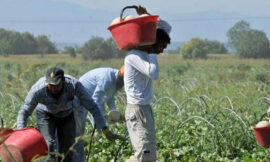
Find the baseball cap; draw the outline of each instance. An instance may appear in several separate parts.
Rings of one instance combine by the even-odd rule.
[[[64,77],[64,72],[61,68],[55,67],[51,67],[53,68],[48,69],[46,73],[46,85],[50,84],[53,85],[58,85]]]
[[[169,35],[171,31],[172,28],[170,24],[169,24],[165,21],[159,18],[157,26],[157,29],[162,29]]]

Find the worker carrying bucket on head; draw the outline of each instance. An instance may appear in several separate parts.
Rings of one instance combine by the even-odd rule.
[[[129,50],[125,58],[124,64],[125,64],[124,86],[127,97],[127,104],[125,114],[125,118],[128,131],[129,135],[134,151],[134,155],[130,157],[127,161],[130,162],[150,161],[153,162],[157,160],[156,153],[156,146],[155,129],[154,118],[152,110],[151,105],[150,105],[153,99],[153,80],[159,79],[159,66],[157,58],[157,55],[163,52],[163,51],[167,46],[170,42],[170,38],[169,34],[171,30],[171,26],[163,20],[159,19],[157,23],[155,34],[155,40],[150,44],[143,45],[139,44],[136,46],[129,46]],[[136,10],[139,15],[148,14],[147,9],[141,6],[136,6]]]

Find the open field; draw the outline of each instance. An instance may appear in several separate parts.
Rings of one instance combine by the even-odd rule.
[[[158,161],[255,161],[270,161],[270,153],[269,149],[262,148],[257,145],[251,126],[257,123],[263,113],[265,113],[270,105],[270,59],[238,59],[231,55],[221,55],[213,54],[206,60],[182,60],[179,55],[165,55],[159,56],[160,68],[160,79],[155,82],[155,100],[152,104],[155,116],[158,153]],[[108,67],[119,68],[123,63],[123,59],[116,59],[105,61],[84,61],[80,57],[73,59],[66,55],[50,55],[40,59],[40,56],[27,55],[23,56],[0,57],[0,115],[4,120],[4,124],[8,127],[15,128],[17,113],[29,89],[38,79],[44,75],[49,66],[59,66],[63,68],[66,73],[78,78],[83,74],[89,70],[98,67]],[[128,141],[122,145],[118,142],[111,144],[98,132],[94,137],[94,141],[91,152],[90,161],[113,161],[116,156],[119,161],[123,161],[132,154],[132,148]],[[123,90],[118,95],[116,103],[121,112],[124,112],[125,102],[125,95]],[[123,134],[125,133],[125,124],[121,124],[110,126],[116,132]],[[85,138],[87,142],[84,150],[88,151],[88,146],[92,127],[88,124]],[[28,126],[35,126],[35,112],[28,121]],[[116,153],[120,146],[122,147],[117,156]]]

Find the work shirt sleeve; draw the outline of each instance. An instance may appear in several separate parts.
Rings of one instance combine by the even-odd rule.
[[[105,127],[106,125],[105,120],[100,111],[97,104],[95,103],[91,97],[91,96],[87,91],[85,87],[79,82],[77,82],[76,85],[75,90],[75,94],[78,98],[84,107],[91,113],[94,118],[96,125],[97,123],[97,128],[101,129]]]
[[[116,110],[115,99],[114,95],[113,97],[112,97],[108,100],[107,104],[110,110]]]
[[[136,69],[143,74],[147,76],[152,79],[158,79],[159,77],[159,67],[158,63],[157,56],[156,54],[147,54],[148,59],[143,59],[141,58],[137,55],[129,55],[131,56],[127,61]]]
[[[18,129],[22,129],[22,128],[26,127],[28,118],[30,116],[37,105],[38,104],[35,94],[34,90],[30,90],[30,91],[27,96],[19,112],[17,120],[17,127]]]
[[[106,114],[105,109],[105,103],[107,99],[106,92],[106,81],[104,79],[100,79],[102,80],[99,80],[96,87],[94,92],[93,93],[92,97],[95,102],[98,106],[103,116],[107,115]]]

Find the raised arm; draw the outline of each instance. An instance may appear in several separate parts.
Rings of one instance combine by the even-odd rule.
[[[135,68],[136,69],[143,74],[144,74],[150,78],[154,79],[158,79],[159,77],[159,67],[158,63],[157,56],[156,54],[145,54],[145,57],[140,57],[140,56],[136,54],[134,55],[129,55],[125,60],[125,64],[129,64]]]

